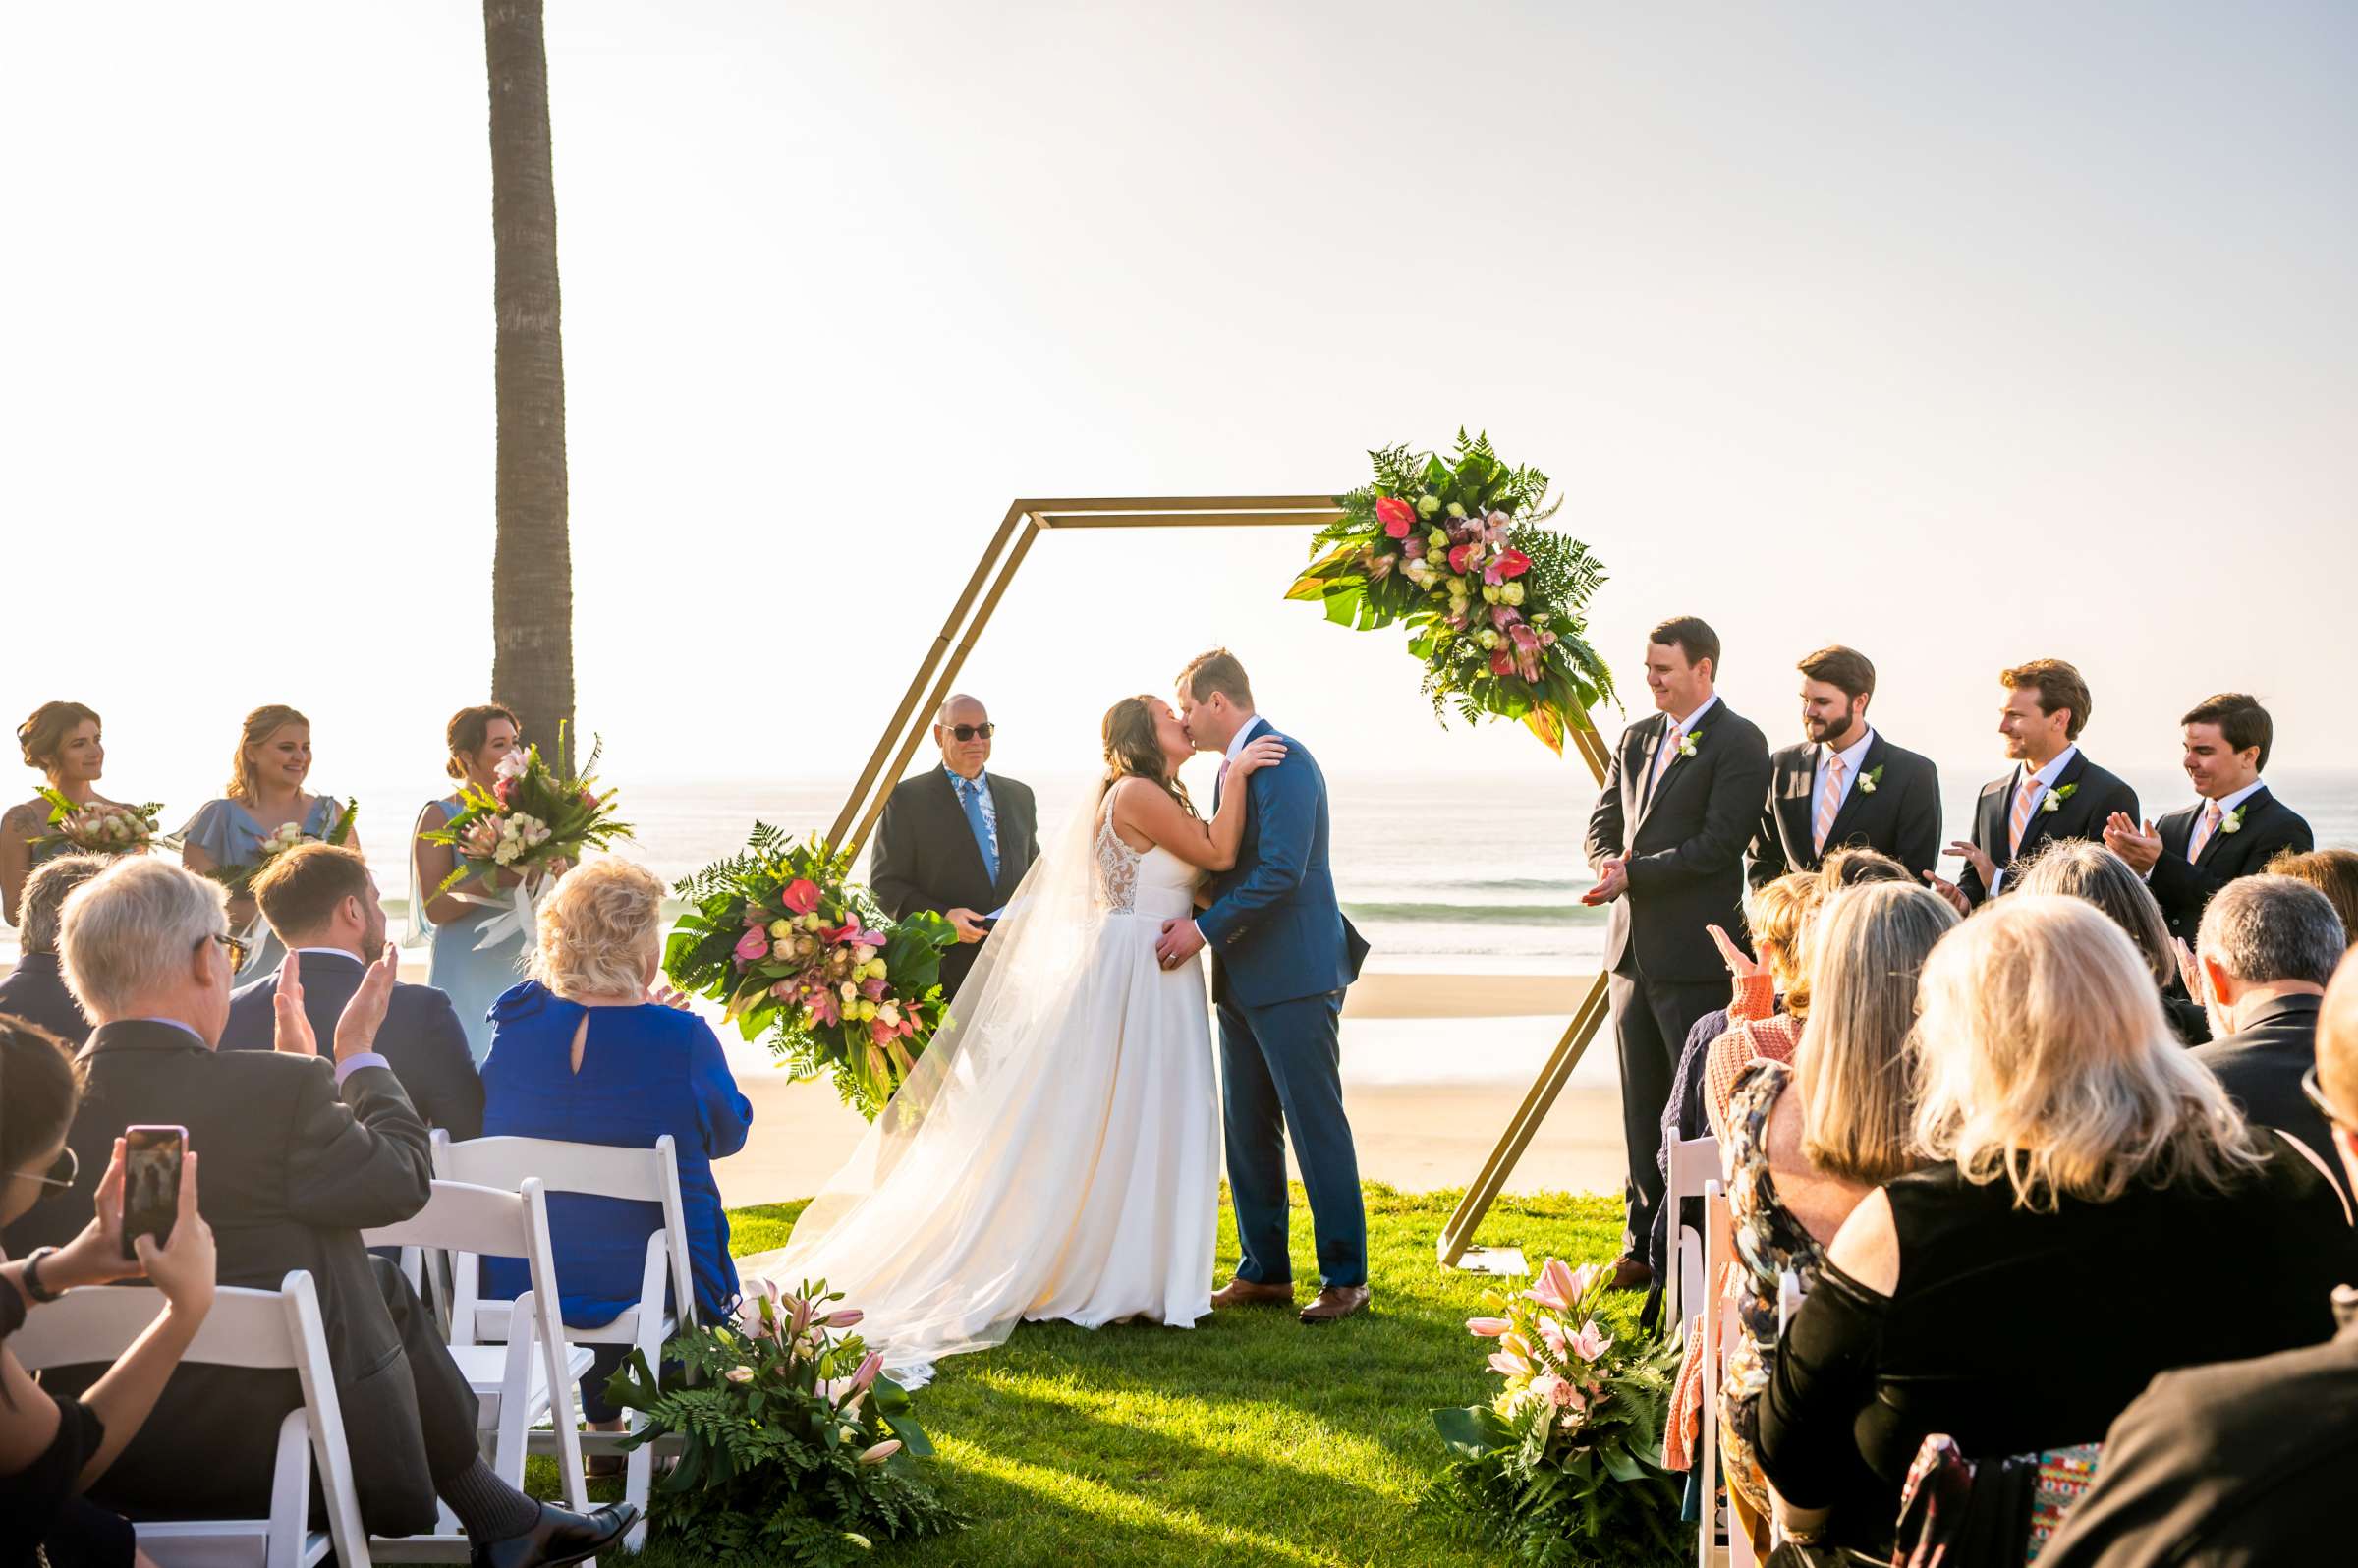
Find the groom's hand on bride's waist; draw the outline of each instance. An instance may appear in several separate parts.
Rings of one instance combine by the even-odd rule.
[[[1183,964],[1196,955],[1206,944],[1204,936],[1192,919],[1174,917],[1164,922],[1156,948],[1157,959],[1163,969],[1168,970]]]

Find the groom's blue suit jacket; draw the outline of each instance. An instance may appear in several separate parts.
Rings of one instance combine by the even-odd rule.
[[[1274,734],[1287,748],[1283,761],[1248,777],[1251,808],[1236,865],[1214,882],[1214,901],[1196,922],[1214,957],[1214,997],[1254,1008],[1340,990],[1355,979],[1369,947],[1338,908],[1329,862],[1329,812],[1323,776],[1308,750],[1257,717],[1246,732],[1248,739]]]

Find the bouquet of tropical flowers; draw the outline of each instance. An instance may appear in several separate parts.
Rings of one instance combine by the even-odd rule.
[[[830,1074],[843,1099],[873,1120],[946,1017],[939,982],[940,957],[957,939],[950,922],[928,911],[899,921],[887,920],[867,891],[848,882],[852,858],[816,838],[791,843],[780,829],[757,822],[746,851],[684,879],[675,890],[695,907],[681,917],[666,946],[665,973],[682,990],[721,1002],[748,1041],[771,1030],[770,1047],[797,1079]]]
[[[214,868],[207,874],[227,887],[233,897],[249,896],[253,882],[273,859],[305,843],[315,842],[342,845],[349,840],[357,814],[357,797],[347,799],[334,815],[324,835],[307,833],[299,822],[284,822],[261,840],[252,861]]]
[[[449,845],[454,851],[454,869],[433,892],[447,894],[469,879],[502,871],[518,872],[528,881],[554,861],[577,862],[589,848],[604,849],[632,834],[632,828],[614,816],[615,791],[597,793],[594,775],[601,749],[596,745],[578,776],[568,767],[565,729],[560,726],[555,764],[545,761],[535,745],[501,757],[491,789],[469,782],[459,791],[460,808],[443,826],[421,835],[426,841]]]
[[[608,1399],[641,1413],[646,1422],[622,1446],[636,1447],[675,1432],[685,1440],[678,1466],[651,1497],[649,1526],[656,1538],[677,1538],[687,1560],[732,1568],[782,1561],[819,1568],[859,1561],[877,1538],[914,1538],[948,1533],[966,1522],[918,1476],[915,1462],[932,1453],[906,1391],[882,1372],[882,1358],[856,1337],[837,1333],[860,1322],[859,1311],[834,1308],[844,1297],[807,1283],[790,1297],[765,1279],[739,1302],[729,1324],[695,1326],[666,1345],[660,1379],[638,1349],[608,1382]]]
[[[1312,542],[1313,563],[1286,594],[1289,599],[1323,601],[1328,620],[1363,631],[1403,622],[1413,630],[1409,648],[1426,666],[1423,688],[1439,716],[1452,700],[1468,723],[1489,714],[1518,719],[1559,755],[1569,730],[1588,727],[1588,709],[1613,695],[1609,668],[1585,641],[1587,601],[1603,580],[1602,568],[1575,538],[1538,527],[1555,508],[1545,503],[1547,476],[1528,467],[1511,468],[1496,456],[1485,435],[1471,439],[1460,428],[1452,462],[1398,446],[1374,451],[1375,482],[1336,499],[1346,516],[1320,530]]]
[[[157,836],[161,803],[152,802],[133,806],[94,801],[85,805],[78,803],[54,788],[43,786],[38,794],[50,807],[47,832],[30,841],[39,850],[58,845],[79,852],[125,854],[140,852]]]
[[[1479,1537],[1521,1560],[1551,1565],[1656,1564],[1692,1557],[1692,1540],[1680,1545],[1680,1479],[1662,1466],[1661,1437],[1678,1363],[1678,1346],[1661,1336],[1614,1340],[1598,1316],[1610,1284],[1610,1269],[1592,1264],[1576,1269],[1549,1258],[1530,1289],[1510,1296],[1493,1290],[1481,1298],[1489,1315],[1468,1320],[1469,1332],[1495,1345],[1487,1365],[1504,1380],[1500,1393],[1487,1404],[1433,1411],[1434,1425],[1456,1458],[1434,1484],[1437,1496],[1466,1510]]]

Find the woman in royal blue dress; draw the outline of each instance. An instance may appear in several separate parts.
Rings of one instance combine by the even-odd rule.
[[[309,721],[300,712],[284,704],[266,704],[246,714],[224,797],[203,804],[181,831],[184,867],[202,875],[257,862],[262,843],[291,823],[307,838],[327,839],[338,825],[344,808],[332,796],[308,793],[305,787],[312,760]],[[241,981],[273,972],[285,954],[275,935],[259,923],[257,906],[250,894],[238,894],[229,901],[229,917],[241,927],[256,927],[249,963],[240,973]],[[343,838],[344,845],[358,853],[362,847],[355,831]]]
[[[412,931],[423,930],[431,951],[427,983],[449,995],[466,1032],[471,1053],[479,1068],[490,1050],[492,1033],[488,1014],[492,1003],[522,979],[529,934],[522,925],[487,946],[479,945],[482,927],[508,910],[518,876],[508,870],[467,880],[447,892],[436,893],[457,864],[452,846],[425,840],[421,835],[444,827],[463,806],[457,794],[428,803],[420,812],[412,838]],[[522,746],[517,715],[503,704],[489,703],[462,708],[446,725],[447,772],[456,782],[492,789],[501,759]]]
[[[710,1026],[653,985],[659,970],[663,883],[645,868],[619,859],[600,859],[577,868],[542,902],[530,979],[507,992],[492,1007],[493,1047],[484,1067],[484,1133],[647,1149],[667,1132],[674,1139],[697,1310],[703,1321],[721,1320],[739,1292],[726,1218],[710,1164],[744,1147],[753,1117]],[[578,1326],[601,1326],[638,1302],[648,1235],[663,1225],[660,1204],[557,1193],[547,1204],[564,1322]],[[599,1346],[582,1386],[585,1415],[594,1424],[618,1428],[621,1412],[604,1398],[605,1383],[627,1354],[627,1347]],[[495,1260],[483,1264],[486,1298],[513,1298],[529,1286],[521,1260]]]

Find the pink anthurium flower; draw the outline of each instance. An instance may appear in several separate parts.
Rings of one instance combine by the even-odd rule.
[[[1530,570],[1532,562],[1526,553],[1509,547],[1502,552],[1497,566],[1503,579],[1510,580],[1520,577]]]
[[[1376,505],[1376,512],[1388,536],[1396,539],[1405,537],[1415,525],[1417,515],[1414,506],[1403,498],[1388,496],[1378,499]]]
[[[816,885],[806,879],[796,879],[788,885],[780,896],[787,911],[799,916],[814,912],[819,903],[820,893]]]
[[[759,928],[749,928],[737,942],[734,951],[735,956],[741,964],[752,964],[766,958],[769,953],[769,943],[765,933]]]

